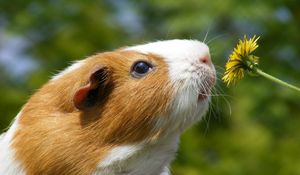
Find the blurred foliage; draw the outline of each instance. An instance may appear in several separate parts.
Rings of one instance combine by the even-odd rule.
[[[239,38],[245,34],[249,36],[256,34],[261,36],[256,54],[261,57],[261,68],[271,74],[296,85],[300,87],[300,1],[294,0],[270,1],[247,0],[243,1],[234,0],[222,1],[187,0],[183,1],[163,0],[142,1],[132,0],[81,1],[53,0],[46,1],[22,0],[12,0],[8,1],[0,0],[0,32],[10,37],[21,37],[26,41],[27,46],[23,53],[29,55],[38,65],[35,70],[21,76],[12,76],[12,68],[6,68],[0,64],[0,91],[2,95],[0,99],[0,129],[4,131],[30,95],[54,74],[68,65],[73,61],[101,51],[110,50],[126,45],[131,45],[151,41],[178,38],[182,38],[204,40],[207,33],[206,43],[210,46],[213,60],[220,77],[223,72],[224,65],[229,54]],[[220,80],[214,92],[211,108],[204,120],[190,129],[183,135],[180,149],[177,157],[172,166],[173,175],[196,175],[200,174],[219,175],[285,174],[300,174],[300,95],[296,92],[280,87],[260,77],[246,77],[235,86],[227,89]]]

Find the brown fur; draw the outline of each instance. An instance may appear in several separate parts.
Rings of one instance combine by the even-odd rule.
[[[171,86],[168,77],[168,69],[166,63],[159,57],[152,55],[145,55],[130,51],[119,51],[100,54],[88,58],[82,67],[69,73],[65,74],[59,79],[50,81],[31,97],[27,104],[23,107],[22,114],[19,120],[19,127],[13,141],[13,146],[16,152],[16,158],[21,161],[27,174],[90,174],[95,170],[96,166],[105,156],[109,150],[119,145],[125,144],[136,143],[147,140],[155,139],[162,130],[154,129],[156,118],[160,115],[166,114],[172,94]],[[99,103],[94,107],[86,111],[80,111],[74,107],[72,99],[77,90],[89,83],[89,76],[92,69],[98,65],[107,66],[110,72],[110,82],[111,88],[106,92],[107,96]],[[140,79],[133,78],[130,74],[130,68],[135,61],[143,59],[152,62],[155,66],[152,72]]]

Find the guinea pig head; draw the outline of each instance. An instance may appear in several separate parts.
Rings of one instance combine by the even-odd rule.
[[[87,126],[91,125],[103,134],[100,138],[105,142],[118,142],[122,143],[153,139],[160,135],[175,132],[181,132],[186,128],[197,121],[203,116],[207,109],[210,98],[210,91],[215,82],[215,70],[210,58],[209,48],[205,44],[198,41],[186,40],[171,40],[130,47],[110,53],[104,54],[97,58],[98,63],[85,63],[94,66],[89,74],[89,83],[79,88],[76,92],[73,99],[75,106],[82,112],[81,117],[82,125]]]
[[[162,134],[168,134],[174,132],[181,132],[186,128],[197,121],[203,116],[207,109],[210,98],[210,91],[215,82],[215,70],[210,58],[209,48],[203,43],[197,41],[185,40],[170,40],[130,47],[113,52],[101,54],[86,60],[87,70],[90,70],[88,74],[88,82],[79,87],[74,94],[73,99],[74,105],[80,112],[80,117],[82,126],[90,127],[103,134],[96,134],[103,142],[117,143],[134,142],[144,140],[150,140]]]

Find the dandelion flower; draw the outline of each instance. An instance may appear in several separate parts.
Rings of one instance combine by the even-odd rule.
[[[234,84],[237,80],[243,79],[245,72],[250,73],[250,75],[259,75],[272,81],[300,92],[300,88],[297,87],[283,81],[264,72],[260,69],[259,70],[258,65],[259,57],[253,55],[253,52],[259,47],[257,43],[257,42],[259,38],[255,36],[249,39],[248,40],[246,36],[244,36],[243,40],[240,40],[229,57],[229,59],[225,66],[225,71],[224,76],[221,78],[228,87],[230,84]]]
[[[254,55],[251,55],[256,48],[258,48],[257,40],[260,38],[255,36],[251,38],[250,37],[249,41],[245,35],[243,40],[239,40],[239,42],[236,47],[231,54],[227,63],[226,64],[226,69],[224,75],[222,79],[227,85],[228,86],[233,83],[234,83],[238,80],[242,79],[244,77],[245,71],[249,71],[251,72],[253,66],[259,65],[258,64],[258,57]]]

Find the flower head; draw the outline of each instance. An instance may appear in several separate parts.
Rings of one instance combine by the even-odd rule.
[[[233,83],[234,83],[238,80],[243,78],[244,76],[245,71],[251,72],[253,71],[253,67],[258,65],[258,60],[259,58],[257,56],[250,54],[258,47],[257,42],[259,38],[259,37],[254,36],[248,40],[246,36],[245,35],[243,40],[239,40],[239,42],[229,57],[229,59],[225,66],[226,68],[224,75],[222,79],[227,85],[228,86]]]

